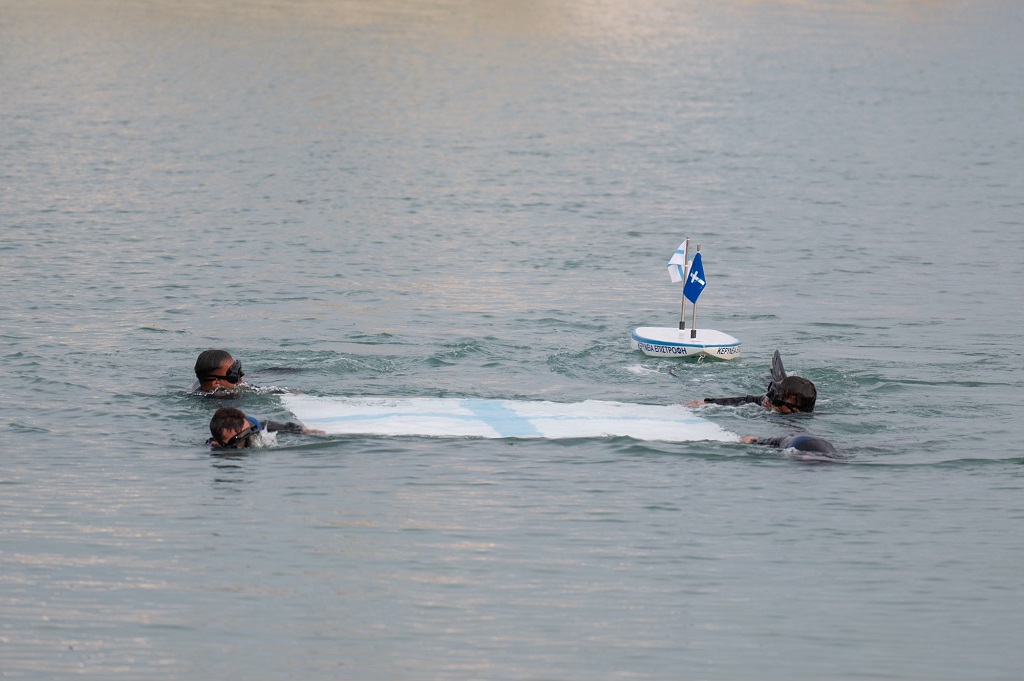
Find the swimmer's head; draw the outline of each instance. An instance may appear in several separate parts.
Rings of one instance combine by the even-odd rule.
[[[813,412],[816,401],[816,388],[812,382],[799,376],[788,376],[778,383],[773,382],[769,385],[766,400],[770,408],[781,413],[808,412]]]
[[[212,437],[208,442],[214,449],[238,449],[251,446],[253,437],[259,433],[240,409],[232,407],[222,407],[214,413],[209,426]]]
[[[196,376],[200,383],[200,388],[204,390],[214,390],[218,388],[232,389],[239,383],[244,375],[240,361],[235,359],[226,351],[212,348],[201,353],[197,359],[194,369]]]

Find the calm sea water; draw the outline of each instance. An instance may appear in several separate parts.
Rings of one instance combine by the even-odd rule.
[[[1024,376],[1020,354],[1024,285],[1024,10],[1013,0],[886,2],[327,0],[0,1],[0,679],[1019,679],[1024,672],[1024,507]],[[844,464],[803,464],[770,449],[723,443],[664,444],[628,440],[506,441],[294,437],[236,460],[212,457],[202,446],[215,402],[188,396],[196,354],[220,346],[242,359],[252,382],[323,395],[468,396],[576,401],[592,398],[661,404],[762,390],[772,351],[780,348],[788,370],[813,379],[821,395],[814,415],[784,418],[751,409],[706,408],[703,414],[735,433],[774,436],[802,428],[830,439],[849,456]],[[647,358],[628,349],[633,326],[674,326],[680,298],[663,265],[684,236],[701,243],[708,280],[697,323],[741,338],[745,356],[735,364]],[[248,394],[240,406],[261,417],[289,419],[274,395]]]

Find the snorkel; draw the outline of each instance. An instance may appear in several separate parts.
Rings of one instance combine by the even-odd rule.
[[[781,385],[787,376],[778,350],[776,350],[773,356],[771,366],[771,375],[766,392],[766,399],[771,405],[778,406],[784,404],[781,399]]]

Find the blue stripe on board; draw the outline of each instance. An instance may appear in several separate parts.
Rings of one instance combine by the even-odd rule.
[[[471,400],[462,400],[461,406],[472,411],[475,415],[498,433],[502,437],[542,437],[543,435],[528,419],[519,415],[499,401],[495,400]]]

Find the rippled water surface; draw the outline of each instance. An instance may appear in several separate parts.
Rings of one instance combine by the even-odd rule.
[[[0,652],[2,679],[1019,679],[1024,670],[1019,638],[1024,624],[1022,303],[1024,291],[1024,47],[1024,9],[1011,0],[893,2],[328,0],[0,1]],[[241,359],[252,383],[323,395],[458,396],[572,402],[595,399],[657,404],[762,391],[772,351],[819,387],[815,414],[781,418],[754,408],[705,407],[700,413],[733,433],[768,437],[804,429],[832,440],[847,457],[839,464],[802,463],[770,448],[716,442],[662,443],[624,439],[518,440],[281,436],[277,447],[219,459],[202,446],[216,401],[189,396],[196,354],[220,346]],[[676,325],[680,298],[663,265],[685,236],[700,242],[709,283],[698,305],[698,324],[740,337],[745,356],[731,363],[651,359],[628,349],[632,327]],[[274,394],[258,392],[234,402],[262,418],[291,419]]]

